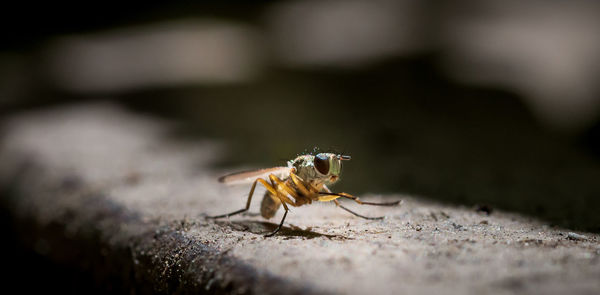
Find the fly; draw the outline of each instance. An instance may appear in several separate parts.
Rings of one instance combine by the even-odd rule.
[[[281,228],[289,210],[288,206],[298,207],[303,205],[310,204],[314,201],[319,201],[323,202],[332,201],[339,207],[358,217],[373,220],[383,219],[385,217],[369,217],[361,215],[341,205],[337,199],[342,198],[350,199],[361,205],[390,206],[397,206],[401,201],[378,203],[361,201],[358,197],[345,193],[333,193],[327,186],[338,181],[341,171],[343,161],[350,160],[351,156],[328,153],[319,153],[315,155],[302,155],[288,162],[288,167],[276,167],[258,170],[233,173],[219,178],[220,182],[229,184],[240,183],[253,183],[249,192],[245,208],[226,214],[208,217],[213,219],[228,217],[245,212],[249,209],[254,191],[258,183],[262,184],[267,190],[263,198],[260,211],[262,216],[267,219],[272,218],[282,205],[285,211],[278,228],[264,236],[268,237],[275,235]]]

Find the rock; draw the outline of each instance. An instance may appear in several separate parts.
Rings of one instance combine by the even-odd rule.
[[[514,289],[530,294],[593,294],[599,291],[600,259],[574,260],[599,247],[597,233],[567,234],[568,239],[585,240],[589,243],[561,243],[557,237],[564,229],[553,229],[539,221],[497,210],[484,221],[472,209],[439,204],[399,194],[359,196],[365,201],[405,200],[402,207],[361,206],[350,202],[343,204],[364,215],[389,217],[383,220],[363,220],[330,204],[320,203],[291,209],[281,232],[269,239],[262,236],[276,227],[282,215],[280,210],[271,221],[252,214],[211,221],[204,216],[226,213],[244,207],[249,186],[225,187],[216,181],[219,175],[234,171],[214,171],[210,162],[220,157],[220,146],[207,140],[197,142],[173,139],[168,123],[130,113],[112,105],[92,104],[25,113],[4,119],[0,151],[0,187],[4,193],[0,202],[12,222],[19,244],[52,263],[88,273],[94,286],[103,286],[113,292],[144,294],[163,293],[321,294],[326,293],[359,294],[441,293],[448,294],[510,293]],[[249,211],[258,212],[260,198],[256,198]],[[523,244],[511,241],[532,241],[539,242]],[[491,226],[464,226],[487,223]],[[429,212],[441,212],[436,218]]]

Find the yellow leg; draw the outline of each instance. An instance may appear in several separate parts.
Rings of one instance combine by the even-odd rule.
[[[221,215],[206,217],[209,218],[215,219],[220,218],[227,217],[242,213],[248,210],[250,206],[253,194],[255,190],[257,183],[261,183],[268,191],[274,195],[278,195],[278,191],[272,186],[263,179],[259,178],[254,181],[250,191],[248,197],[245,208],[229,213]]]
[[[304,185],[300,179],[294,172],[295,171],[291,171],[290,174],[290,178],[291,178],[293,182],[303,195],[308,196],[310,196],[314,194],[314,192],[309,191]]]
[[[284,215],[278,227],[272,232],[264,236],[269,237],[275,235],[282,227],[285,219],[289,210],[287,204],[294,206],[299,206],[303,205],[306,201],[310,202],[312,200],[308,197],[305,197],[301,196],[291,187],[276,176],[272,174],[269,177],[271,181],[272,187],[276,188],[278,194],[273,194],[280,199],[283,206],[285,210]],[[301,189],[299,185],[297,189],[308,191],[303,185]],[[290,195],[295,199],[294,203],[286,194]],[[313,195],[319,193],[315,189]],[[311,193],[306,195],[309,196]]]
[[[285,219],[289,210],[287,203],[293,206],[297,206],[295,202],[294,202],[286,196],[286,192],[293,196],[298,196],[293,189],[288,186],[279,179],[275,175],[271,174],[269,177],[271,181],[271,184],[267,183],[267,181],[261,178],[256,179],[253,184],[248,195],[248,197],[245,208],[226,214],[215,216],[211,216],[206,218],[214,218],[212,219],[227,217],[241,213],[242,213],[248,210],[250,206],[253,194],[255,190],[257,183],[261,183],[269,192],[273,196],[277,197],[281,202],[285,210],[284,215],[277,228],[272,232],[265,235],[265,237],[269,237],[275,235],[282,227]]]
[[[341,205],[337,199],[337,198],[342,197],[346,198],[351,199],[362,205],[368,205],[389,206],[393,206],[398,205],[401,201],[392,202],[388,203],[380,203],[364,202],[359,200],[359,198],[346,193],[333,193],[325,186],[322,188],[327,192],[321,192],[326,195],[320,198],[326,199],[329,197],[337,197],[332,199],[337,206],[354,215],[365,219],[374,220],[379,220],[384,218],[383,216],[379,217],[368,217],[357,213]]]
[[[335,200],[338,198],[340,198],[340,196],[336,195],[327,195],[323,196],[319,196],[318,198],[318,201],[322,202],[326,202],[330,201]]]
[[[272,174],[268,176],[270,178],[272,182],[277,183],[277,186],[273,185],[279,189],[285,190],[284,191],[282,195],[283,195],[283,199],[290,204],[296,207],[301,206],[307,203],[311,203],[311,202],[310,198],[300,196],[295,190],[276,176]],[[296,201],[291,201],[286,195],[286,193],[292,196],[295,200]]]
[[[302,179],[295,174],[295,170],[290,171],[290,178],[295,185],[301,192],[304,196],[306,196],[309,201],[308,203],[312,203],[312,200],[316,200],[321,201],[321,196],[319,196],[319,189],[315,188],[315,187],[308,183],[303,183]],[[324,185],[323,184],[323,188],[330,192],[328,188]],[[322,200],[325,201],[331,201],[329,200]]]
[[[285,219],[289,210],[286,203],[288,202],[292,205],[295,205],[294,204],[286,195],[285,197],[285,192],[280,191],[281,187],[276,185],[275,184],[278,179],[275,175],[271,174],[270,176],[269,174],[270,181],[271,179],[272,186],[277,188],[275,196],[279,198],[284,208],[284,214],[281,221],[277,228],[273,231],[265,235],[265,237],[270,237],[276,234],[282,227]]]
[[[335,205],[339,205],[339,203],[335,200],[341,196],[339,196],[337,195],[332,193],[330,189],[327,186],[323,185],[323,189],[330,195],[318,196],[318,200],[322,202],[332,201],[332,200],[337,204]]]
[[[287,195],[288,194],[293,196],[297,195],[293,189],[289,187],[282,181],[276,176],[270,173],[269,177],[273,185],[276,189],[279,194],[278,196],[282,201],[283,202],[292,205],[296,203],[290,199]]]
[[[320,192],[319,194],[324,195],[324,196],[319,198],[320,202],[322,198],[325,200],[331,200],[341,197],[353,200],[359,204],[364,205],[385,206],[393,206],[397,205],[401,203],[401,201],[388,202],[382,203],[369,202],[361,201],[358,197],[345,193]],[[334,196],[338,197],[334,198]]]

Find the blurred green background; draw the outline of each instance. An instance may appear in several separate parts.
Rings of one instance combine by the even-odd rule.
[[[99,100],[112,100],[133,110],[183,122],[177,136],[217,140],[225,144],[224,154],[216,159],[215,169],[276,166],[316,147],[352,155],[335,189],[351,193],[403,193],[466,206],[484,205],[538,217],[558,226],[600,232],[600,90],[597,79],[600,69],[600,21],[597,17],[600,6],[592,1],[427,1],[329,1],[236,1],[225,4],[174,1],[167,4],[92,4],[24,6],[8,10],[1,23],[3,38],[0,48],[0,104],[2,117],[28,109]]]

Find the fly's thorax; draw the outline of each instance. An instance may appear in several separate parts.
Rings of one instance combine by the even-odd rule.
[[[291,161],[290,162],[290,167],[296,168],[296,173],[301,179],[305,181],[309,181],[317,177],[316,172],[314,168],[313,162],[314,156],[310,155],[302,155]]]

